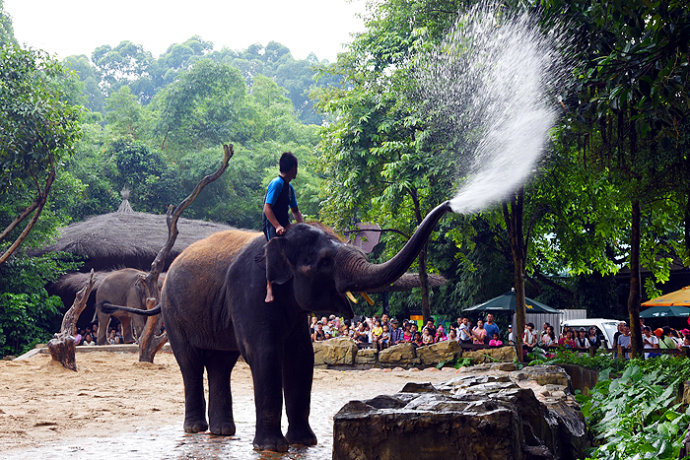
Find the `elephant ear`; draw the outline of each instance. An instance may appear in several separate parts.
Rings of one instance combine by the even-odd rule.
[[[146,297],[148,297],[148,287],[146,283],[146,274],[139,274],[136,278],[134,284],[135,289],[138,296],[145,304]]]
[[[267,280],[272,283],[283,284],[292,278],[293,267],[286,255],[286,250],[287,240],[279,237],[274,237],[266,244],[264,249]]]

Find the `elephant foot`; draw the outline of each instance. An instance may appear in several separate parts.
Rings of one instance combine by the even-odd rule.
[[[184,431],[188,433],[194,433],[203,432],[207,430],[208,426],[207,422],[203,419],[199,420],[185,420],[184,425]]]
[[[312,446],[317,444],[317,439],[314,433],[309,426],[305,426],[307,427],[297,429],[290,427],[287,432],[286,437],[289,443],[292,444],[307,446]]]
[[[270,436],[269,435],[263,436],[257,434],[253,441],[253,445],[254,449],[258,450],[262,450],[280,452],[288,452],[289,444],[287,440],[282,434]]]
[[[210,427],[210,431],[213,435],[224,436],[230,436],[234,435],[236,431],[236,427],[233,421],[227,421],[225,422],[217,423],[211,422]]]

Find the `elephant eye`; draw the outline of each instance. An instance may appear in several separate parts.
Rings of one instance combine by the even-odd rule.
[[[323,257],[321,258],[320,258],[317,264],[317,269],[322,270],[331,269],[334,264],[334,260],[330,257]]]

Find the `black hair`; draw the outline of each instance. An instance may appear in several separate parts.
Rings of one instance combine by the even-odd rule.
[[[284,152],[281,156],[279,162],[279,169],[281,173],[287,172],[298,165],[298,159],[293,153],[289,152]]]

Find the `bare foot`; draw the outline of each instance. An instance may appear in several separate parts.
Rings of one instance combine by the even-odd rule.
[[[265,300],[265,303],[270,303],[274,301],[274,297],[273,297],[272,293],[267,293]]]

